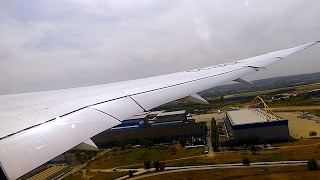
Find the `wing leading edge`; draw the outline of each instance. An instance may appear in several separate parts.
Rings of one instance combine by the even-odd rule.
[[[246,59],[218,65],[165,75],[130,81],[96,86],[51,91],[0,96],[0,165],[5,175],[9,179],[15,179],[19,177],[60,154],[76,146],[89,139],[93,136],[103,131],[121,123],[121,121],[137,113],[149,110],[162,104],[186,97],[192,96],[199,92],[224,83],[238,79],[262,69],[271,64],[276,62],[289,55],[307,48],[319,42],[319,41],[292,48],[274,52]]]

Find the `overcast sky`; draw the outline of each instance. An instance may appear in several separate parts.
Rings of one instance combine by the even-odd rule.
[[[170,0],[148,1],[129,0],[125,1],[87,0],[54,0],[50,1],[36,0],[21,1],[11,0],[0,0],[0,94],[46,90],[91,85],[147,77],[218,64],[231,61],[238,60],[315,41],[320,39],[320,1],[293,0],[257,1],[224,1],[174,1]],[[288,57],[284,61],[277,63],[258,73],[247,77],[249,80],[304,73],[320,72],[320,44]]]

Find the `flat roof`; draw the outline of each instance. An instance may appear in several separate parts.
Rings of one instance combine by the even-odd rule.
[[[156,114],[154,115],[167,111],[165,110],[161,110],[157,111],[152,111],[142,112],[135,115],[145,115]]]
[[[250,124],[255,123],[260,123],[267,122],[264,114],[255,110],[236,110],[234,111],[227,111],[227,115],[229,118],[232,125]],[[268,120],[271,121],[278,121],[280,120],[274,119]]]
[[[174,115],[181,114],[185,114],[186,110],[183,110],[179,111],[165,112],[160,113],[156,116],[163,116]]]
[[[149,115],[147,114],[143,115],[135,115],[128,118],[123,121],[126,121],[138,119],[143,119],[147,117]]]

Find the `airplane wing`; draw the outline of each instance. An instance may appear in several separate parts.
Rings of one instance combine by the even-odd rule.
[[[149,110],[160,105],[179,99],[187,97],[197,98],[201,101],[206,101],[199,98],[196,93],[227,82],[235,80],[239,81],[243,77],[264,68],[268,65],[276,62],[289,55],[307,48],[319,42],[319,41],[292,48],[274,52],[246,59],[218,65],[159,76],[129,81],[85,87],[39,92],[5,95],[0,95],[0,166],[5,177],[9,179],[16,179],[44,163],[70,149],[84,142],[90,142],[90,138],[95,135],[119,124],[125,119],[140,112]]]

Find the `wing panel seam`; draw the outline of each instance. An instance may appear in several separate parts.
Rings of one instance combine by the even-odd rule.
[[[92,109],[107,115],[119,121],[120,123],[121,121],[119,119],[112,115],[98,109],[96,109],[92,107],[89,106],[88,108]]]

